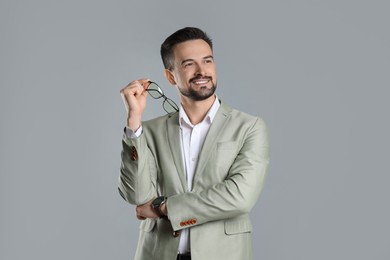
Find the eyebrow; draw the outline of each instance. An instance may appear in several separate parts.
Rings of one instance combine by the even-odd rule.
[[[185,59],[187,60],[183,60],[181,63],[181,65],[182,65],[187,62],[194,61],[194,59]],[[203,60],[207,59],[211,59],[209,58],[213,59],[213,56],[211,55],[207,55],[209,56],[206,56],[202,58]]]

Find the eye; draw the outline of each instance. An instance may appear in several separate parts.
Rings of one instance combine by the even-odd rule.
[[[190,67],[194,64],[191,62],[187,62],[189,63],[185,63],[184,66],[185,67]]]
[[[204,63],[208,64],[213,63],[213,60],[212,59],[208,59],[204,61],[206,62]]]

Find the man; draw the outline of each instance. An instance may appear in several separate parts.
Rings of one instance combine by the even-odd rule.
[[[136,210],[137,218],[141,220],[139,239],[135,259],[144,260],[168,260],[181,259],[204,260],[243,260],[252,259],[251,238],[252,229],[249,214],[257,199],[262,188],[268,164],[268,142],[265,124],[262,120],[233,109],[218,99],[215,93],[217,84],[216,70],[210,38],[201,29],[188,27],[177,31],[166,39],[161,47],[161,54],[165,68],[165,76],[169,83],[177,88],[181,104],[178,112],[140,123],[146,103],[150,82],[147,78],[134,81],[120,91],[128,110],[127,126],[122,141],[123,145],[121,171],[119,181],[119,192],[126,201],[137,206]]]

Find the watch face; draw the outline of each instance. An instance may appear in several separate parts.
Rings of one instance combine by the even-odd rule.
[[[154,208],[159,207],[161,204],[165,199],[165,198],[164,196],[160,196],[153,200],[152,205]]]

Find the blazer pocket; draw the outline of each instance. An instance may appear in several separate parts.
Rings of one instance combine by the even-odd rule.
[[[232,235],[236,234],[252,232],[252,225],[250,220],[249,215],[245,214],[234,218],[228,219],[225,222],[225,234],[228,235]]]
[[[156,224],[156,220],[154,219],[147,219],[142,221],[139,228],[140,228],[140,230],[147,232],[152,232]]]
[[[225,177],[230,167],[233,163],[237,156],[238,148],[238,142],[233,141],[229,141],[227,142],[221,142],[217,143],[216,152],[213,156],[215,156],[213,160],[210,160],[211,163],[217,167],[217,172],[219,172]]]

